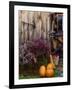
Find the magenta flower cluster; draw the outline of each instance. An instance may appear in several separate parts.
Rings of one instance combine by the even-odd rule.
[[[49,54],[49,46],[47,40],[41,39],[33,39],[35,40],[25,42],[19,45],[19,58],[20,62],[19,60],[20,64],[34,63],[36,63],[38,59],[36,59],[40,56],[42,56],[47,57]]]

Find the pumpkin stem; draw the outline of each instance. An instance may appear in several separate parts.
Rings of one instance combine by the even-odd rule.
[[[52,55],[50,55],[50,61],[53,65],[54,62],[53,61]]]
[[[55,66],[52,55],[50,55],[50,61],[54,66],[55,69]]]

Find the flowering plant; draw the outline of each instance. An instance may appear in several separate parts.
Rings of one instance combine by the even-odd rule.
[[[30,64],[38,62],[39,63],[44,64],[45,61],[45,65],[47,63],[49,54],[49,47],[48,42],[44,39],[40,39],[42,38],[38,39],[35,39],[31,41],[28,41],[24,43],[21,45],[20,44],[19,53],[20,63],[25,64]]]
[[[28,50],[27,45],[25,42],[24,44],[20,45],[19,50],[19,62],[21,65],[28,64],[36,63],[36,59],[33,53],[32,53]]]
[[[34,54],[36,57],[41,56],[48,56],[49,54],[49,46],[47,41],[43,39],[37,39],[33,40],[31,43],[30,41],[30,45],[28,47],[31,52],[34,53]]]

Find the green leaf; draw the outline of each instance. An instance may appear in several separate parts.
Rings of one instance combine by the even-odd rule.
[[[55,73],[54,76],[57,77],[58,75],[58,71],[59,70],[55,69]]]

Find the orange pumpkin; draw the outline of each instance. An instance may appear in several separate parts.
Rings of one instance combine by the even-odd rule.
[[[47,69],[46,72],[46,76],[49,77],[53,77],[54,75],[54,70],[52,69]]]
[[[45,76],[46,71],[46,67],[43,65],[41,66],[40,67],[39,72],[40,76]]]
[[[55,67],[56,66],[52,63],[50,63],[47,65],[47,69],[54,69]]]

